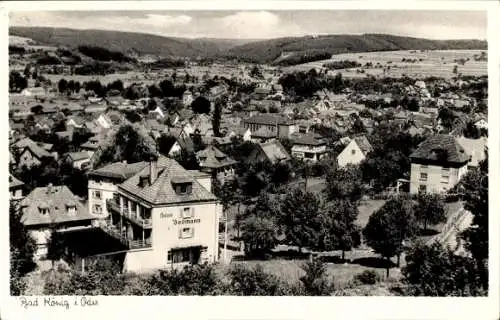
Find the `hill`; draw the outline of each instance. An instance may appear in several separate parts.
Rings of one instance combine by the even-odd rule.
[[[435,40],[379,34],[365,34],[363,35],[330,35],[314,37],[310,36],[291,38],[283,38],[254,42],[231,48],[224,53],[225,57],[236,58],[249,62],[260,63],[271,63],[276,60],[281,64],[286,64],[286,56],[292,57],[298,52],[301,54],[308,51],[322,50],[332,54],[355,52],[391,51],[404,50],[443,50],[476,49],[487,50],[487,45],[486,41],[474,40]]]
[[[217,39],[202,38],[198,39],[175,38],[141,33],[96,30],[79,30],[63,28],[29,27],[11,27],[9,31],[11,36],[28,38],[45,45],[62,46],[73,48],[83,45],[99,46],[112,51],[117,51],[129,56],[152,55],[167,57],[187,57],[191,58],[206,57],[228,59],[236,59],[240,61],[254,63],[274,63],[278,65],[291,65],[304,62],[324,59],[325,54],[332,54],[384,51],[411,50],[447,50],[474,49],[487,50],[487,41],[473,40],[435,40],[379,34],[349,35],[337,35],[290,37],[265,40]]]
[[[112,31],[98,30],[80,30],[64,28],[32,27],[10,27],[9,32],[10,36],[29,38],[35,41],[46,45],[61,46],[72,48],[84,45],[96,46],[106,48],[112,51],[117,51],[129,55],[144,55],[149,54],[163,56],[186,57],[211,56],[217,54],[242,43],[241,40],[221,39],[191,39],[164,37],[156,35],[140,33]]]

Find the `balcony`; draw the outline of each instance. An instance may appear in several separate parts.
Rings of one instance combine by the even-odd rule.
[[[120,205],[113,200],[107,200],[107,204],[108,210],[119,214],[128,220],[136,225],[145,229],[148,229],[152,228],[152,219],[150,218],[146,219],[139,216],[138,217],[136,212],[134,212],[130,213],[128,209],[129,208],[124,208],[122,212],[120,212]]]
[[[151,248],[152,244],[151,239],[137,240],[131,240],[127,238],[125,234],[119,231],[116,227],[108,225],[101,225],[100,228],[106,233],[114,238],[118,240],[129,249],[136,249]]]

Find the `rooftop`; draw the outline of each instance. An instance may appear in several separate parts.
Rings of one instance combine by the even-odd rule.
[[[51,186],[35,188],[21,203],[21,208],[23,208],[23,213],[21,221],[24,225],[43,225],[57,223],[61,223],[73,221],[88,220],[95,219],[87,211],[83,204],[79,202],[75,195],[64,185],[62,186]],[[73,205],[76,209],[74,213],[68,213],[68,207]],[[40,212],[40,209],[48,209],[47,213]]]
[[[110,178],[119,179],[123,181],[131,177],[146,167],[149,163],[142,161],[144,162],[130,163],[122,162],[118,162],[112,163],[100,168],[96,169],[89,173],[89,176],[100,177],[105,177]]]
[[[214,146],[209,146],[206,148],[196,153],[197,158],[200,162],[200,166],[207,168],[215,169],[236,164],[237,162],[222,152]]]
[[[135,196],[153,205],[164,205],[178,203],[201,201],[214,201],[218,199],[197,181],[193,178],[192,185],[192,190],[190,193],[180,194],[176,193],[173,185],[178,177],[190,177],[194,178],[190,172],[185,169],[178,163],[175,160],[161,156],[157,161],[149,164],[139,172],[121,184],[119,189]],[[151,175],[151,171],[155,172],[156,178],[142,188],[139,184],[142,176]]]
[[[455,137],[443,134],[437,134],[427,139],[419,145],[419,147],[410,156],[412,160],[419,160],[440,161],[450,163],[455,163],[460,164],[469,162],[470,157],[465,150],[463,146],[459,143]]]
[[[273,114],[259,114],[244,120],[244,122],[249,123],[267,125],[292,125],[295,123],[289,118],[281,115]]]

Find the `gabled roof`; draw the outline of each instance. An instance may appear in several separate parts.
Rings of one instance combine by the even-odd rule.
[[[202,201],[214,201],[218,199],[194,179],[193,175],[174,160],[161,156],[157,161],[149,164],[135,175],[128,179],[119,186],[119,189],[131,194],[153,205],[164,205],[178,203]],[[172,183],[172,179],[176,180],[176,177],[188,177],[192,178],[192,192],[189,194],[177,194]],[[139,187],[140,177],[145,176],[149,176],[152,168],[157,171],[157,178],[150,184],[148,184],[144,187]]]
[[[277,140],[273,140],[265,143],[260,143],[256,145],[257,149],[258,147],[263,154],[270,162],[275,163],[277,162],[291,159],[290,155],[288,153],[282,144]]]
[[[31,144],[27,145],[21,153],[21,154],[28,150],[35,156],[39,159],[43,158],[44,157],[52,157],[52,154],[51,154],[43,148],[38,145],[35,143],[36,144]]]
[[[81,160],[88,159],[90,158],[88,153],[84,151],[80,151],[82,152],[72,152],[67,154],[67,157],[72,161],[77,161]]]
[[[303,134],[299,135],[295,138],[294,139],[294,144],[299,145],[307,145],[314,146],[325,145],[326,141],[319,135],[313,133],[309,133],[307,134]]]
[[[366,137],[367,136],[361,136],[359,137],[355,137],[354,140],[363,153],[366,154],[373,150],[373,148]]]
[[[94,219],[83,205],[67,187],[63,185],[64,186],[52,186],[35,188],[21,203],[21,208],[25,207],[24,212],[21,218],[21,222],[25,225],[29,226],[36,225],[54,224],[73,221],[88,220]],[[68,206],[76,206],[76,213],[71,215],[67,213]],[[40,208],[48,209],[48,213],[43,215],[40,211]]]
[[[24,185],[24,183],[16,178],[12,175],[10,173],[9,178],[9,187],[10,189],[22,186]]]
[[[102,177],[117,179],[123,181],[131,177],[147,166],[148,162],[143,161],[141,162],[133,163],[117,162],[109,164],[105,166],[92,171],[89,174],[89,176]]]
[[[281,115],[273,114],[259,114],[254,116],[247,119],[243,120],[245,123],[249,123],[267,125],[292,125],[295,123],[289,118]]]
[[[463,146],[459,143],[455,137],[443,134],[438,134],[428,138],[420,144],[416,150],[410,156],[412,160],[416,159],[421,160],[440,161],[439,160],[451,163],[465,163],[469,161],[470,157],[465,150]]]
[[[206,148],[196,153],[196,155],[200,163],[200,166],[208,168],[215,169],[236,164],[237,162],[222,152],[214,146],[209,146]]]

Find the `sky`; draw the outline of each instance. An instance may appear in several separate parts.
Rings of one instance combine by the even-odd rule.
[[[404,11],[382,10],[351,11],[347,10],[324,10],[322,11],[141,11],[66,11],[10,12],[10,26],[28,26],[61,27],[79,29],[94,29],[150,33],[164,36],[192,38],[227,38],[264,39],[291,36],[334,34],[348,34],[381,33],[435,39],[487,39],[487,12],[471,11]]]

